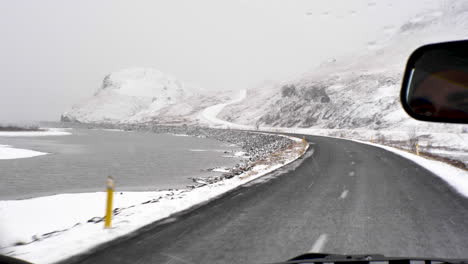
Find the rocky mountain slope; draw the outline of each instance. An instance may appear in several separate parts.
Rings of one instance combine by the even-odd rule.
[[[104,78],[101,88],[88,100],[80,104],[73,106],[71,110],[63,114],[61,118],[62,121],[71,121],[87,123],[134,123],[147,122],[151,121],[161,123],[187,123],[194,122],[196,115],[200,110],[228,99],[227,93],[223,93],[212,96],[208,93],[192,87],[188,87],[174,77],[165,74],[155,69],[147,68],[132,68],[115,72],[108,75]]]
[[[449,129],[459,133],[462,128],[458,126],[448,126],[414,121],[403,112],[399,102],[399,91],[406,60],[413,50],[421,45],[433,42],[455,40],[466,38],[468,30],[468,4],[461,1],[454,1],[443,9],[426,12],[395,28],[386,27],[381,30],[393,31],[390,37],[368,43],[367,52],[360,55],[351,55],[345,58],[332,59],[316,69],[297,78],[280,83],[266,84],[249,90],[245,101],[225,107],[218,117],[239,124],[269,127],[288,127],[350,129],[387,129],[396,130],[414,127],[444,131]]]
[[[426,10],[413,18],[398,25],[382,25],[382,31],[387,33],[368,43],[363,52],[350,55],[346,57],[332,58],[312,71],[290,80],[282,82],[267,82],[248,90],[246,98],[240,102],[232,103],[216,109],[217,118],[230,122],[251,127],[281,127],[331,129],[409,130],[415,129],[458,133],[467,129],[462,126],[424,123],[413,120],[404,113],[399,102],[399,93],[403,70],[407,59],[413,50],[422,45],[433,42],[463,39],[468,31],[468,3],[460,0],[441,5],[438,10]],[[134,68],[113,73],[105,77],[101,88],[87,101],[74,107],[62,116],[63,121],[119,123],[136,123],[143,122],[199,124],[202,110],[215,104],[226,103],[233,98],[233,94],[225,92],[209,93],[187,87],[181,82],[154,69]]]

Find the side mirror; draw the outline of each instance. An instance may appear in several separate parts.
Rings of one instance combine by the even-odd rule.
[[[468,40],[462,41],[440,43],[423,46],[414,51],[408,60],[404,75],[400,97],[404,109],[410,116],[418,120],[437,122],[458,123],[468,123]]]

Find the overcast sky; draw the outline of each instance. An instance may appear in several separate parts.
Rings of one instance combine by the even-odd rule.
[[[422,0],[418,1],[396,0],[340,0],[307,0],[303,1],[287,0],[235,1],[213,0],[124,1],[110,0],[69,1],[63,0],[0,0],[0,122],[14,123],[38,120],[57,120],[62,112],[91,96],[100,87],[103,77],[110,72],[133,66],[152,67],[174,75],[180,80],[213,90],[249,88],[265,80],[284,80],[312,69],[322,61],[365,48],[367,43],[381,36],[383,25],[393,26],[423,10],[434,8],[437,0]]]

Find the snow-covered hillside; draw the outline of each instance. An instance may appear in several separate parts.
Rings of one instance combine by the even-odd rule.
[[[76,106],[61,118],[65,121],[131,123],[152,121],[162,123],[204,124],[211,119],[225,120],[227,126],[228,122],[250,127],[270,128],[275,127],[326,129],[355,129],[405,131],[419,130],[423,131],[460,133],[467,130],[466,126],[425,123],[413,120],[404,113],[399,102],[399,93],[403,70],[407,59],[413,50],[422,45],[433,42],[462,39],[468,36],[468,3],[462,0],[448,2],[441,1],[438,7],[425,9],[410,19],[405,18],[398,22],[375,21],[382,27],[382,33],[360,50],[345,57],[333,57],[315,69],[300,76],[283,82],[266,82],[248,90],[244,100],[237,102],[230,100],[235,97],[224,92],[208,93],[188,88],[174,78],[152,69],[130,69],[112,73],[105,78],[101,89],[87,102]],[[348,16],[351,20],[355,14],[351,9]],[[348,19],[344,15],[338,19]],[[311,52],[318,52],[311,47]]]
[[[353,129],[359,128],[368,129],[403,130],[411,129],[461,132],[463,128],[461,126],[433,124],[414,121],[404,113],[399,102],[399,91],[406,60],[413,50],[422,45],[433,42],[463,39],[467,37],[468,27],[468,4],[464,1],[453,1],[448,5],[442,5],[436,10],[425,11],[409,21],[403,21],[398,25],[382,25],[382,32],[387,32],[387,36],[368,43],[366,52],[361,54],[353,54],[343,58],[334,58],[323,64],[314,70],[294,79],[279,83],[264,85],[249,90],[246,99],[242,102],[225,107],[218,117],[231,122],[247,125],[257,124],[261,127],[287,127]]]
[[[189,118],[204,108],[227,99],[222,96],[209,96],[201,91],[190,87],[188,88],[180,81],[173,77],[151,68],[132,68],[115,72],[108,75],[104,78],[102,86],[90,99],[83,103],[76,105],[69,111],[62,115],[62,121],[74,121],[91,123],[96,122],[123,123],[145,122],[154,121],[164,123],[187,123],[192,122],[194,118]]]

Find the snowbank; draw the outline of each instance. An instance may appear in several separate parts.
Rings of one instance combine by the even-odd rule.
[[[197,188],[152,192],[115,192],[113,228],[108,230],[103,230],[102,216],[104,215],[105,193],[64,194],[52,196],[35,198],[26,200],[0,201],[0,253],[27,260],[36,263],[52,263],[86,251],[100,244],[132,232],[142,227],[198,204],[206,202],[292,162],[302,155],[308,149],[308,144],[304,144],[301,139],[292,138],[296,142],[294,146],[275,155],[275,162],[267,161],[260,163],[241,175]]]
[[[0,137],[27,137],[46,136],[60,136],[71,135],[71,132],[66,131],[66,129],[62,128],[45,128],[44,130],[40,131],[1,131],[0,133]]]
[[[408,140],[408,132],[400,131],[386,131],[364,130],[347,130],[325,129],[308,129],[286,128],[268,128],[272,131],[276,131],[286,133],[293,133],[313,135],[317,135],[350,140],[379,147],[390,151],[410,160],[427,169],[445,181],[463,196],[468,197],[468,171],[463,170],[446,163],[417,155],[392,147],[374,143],[368,141],[376,138],[377,134],[384,134],[390,140]],[[468,150],[468,134],[438,133],[432,133],[431,135],[435,141],[446,147],[457,148],[463,147]],[[444,151],[449,156],[456,156],[457,151]],[[361,140],[355,138],[367,139]]]
[[[463,170],[450,165],[446,163],[422,157],[399,149],[391,147],[373,143],[358,140],[354,140],[354,141],[365,144],[376,146],[383,149],[390,151],[412,161],[434,173],[445,181],[450,185],[458,192],[464,196],[468,198],[468,171]]]
[[[412,161],[432,172],[445,181],[461,194],[468,198],[468,171],[463,170],[446,163],[417,155],[392,147],[370,142],[369,141],[376,138],[378,134],[384,134],[390,140],[408,140],[408,132],[398,131],[353,130],[314,129],[281,128],[270,128],[270,131],[276,131],[286,133],[295,133],[313,135],[317,135],[352,140],[361,143],[376,146],[388,150]],[[431,134],[435,147],[439,144],[444,147],[468,149],[468,134],[438,133]],[[446,156],[457,157],[457,151],[445,151]]]
[[[27,158],[32,157],[44,155],[49,154],[47,153],[25,149],[15,148],[9,145],[0,145],[0,160],[11,159]]]

